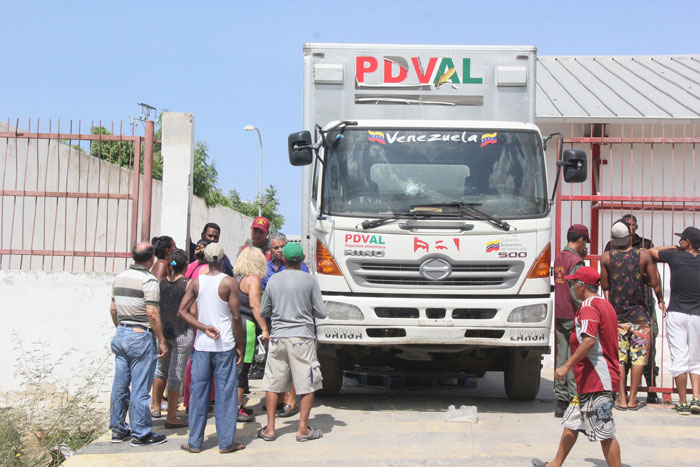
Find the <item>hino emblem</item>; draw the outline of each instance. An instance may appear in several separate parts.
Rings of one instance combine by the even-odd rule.
[[[372,250],[350,249],[345,249],[344,252],[346,256],[353,256],[376,257],[383,257],[386,251],[380,250]]]
[[[436,281],[442,280],[447,278],[451,275],[452,267],[448,261],[440,258],[432,258],[425,261],[420,265],[419,270],[420,275],[427,280]]]

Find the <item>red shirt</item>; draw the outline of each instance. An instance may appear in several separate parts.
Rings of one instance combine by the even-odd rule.
[[[572,301],[569,282],[563,278],[565,276],[571,274],[574,267],[578,264],[584,264],[580,255],[569,247],[565,247],[556,257],[554,263],[555,307],[555,319],[574,319],[575,312],[576,310]]]
[[[620,376],[618,358],[618,341],[617,316],[613,306],[606,300],[597,296],[586,299],[578,309],[574,318],[575,332],[571,332],[570,343],[572,356],[586,335],[597,340],[586,357],[574,366],[574,374],[577,386],[577,393],[582,394],[605,391],[615,391],[619,388]]]

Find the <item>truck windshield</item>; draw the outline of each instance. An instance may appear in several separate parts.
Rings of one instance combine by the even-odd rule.
[[[534,131],[472,130],[364,129],[347,128],[327,134],[323,188],[323,209],[325,214],[351,216],[411,215],[417,205],[445,203],[470,203],[488,215],[511,219],[543,216],[548,210],[545,169],[540,136]],[[436,209],[432,214],[456,216],[454,210]]]

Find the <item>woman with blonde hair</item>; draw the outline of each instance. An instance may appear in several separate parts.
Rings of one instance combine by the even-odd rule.
[[[261,339],[264,345],[269,341],[269,332],[266,322],[260,315],[260,309],[262,289],[261,282],[267,273],[267,263],[264,255],[260,249],[255,247],[250,247],[243,250],[238,257],[234,269],[234,275],[239,285],[239,308],[243,326],[243,338],[245,350],[243,357],[243,362],[239,368],[239,374],[238,397],[239,405],[238,422],[254,421],[254,416],[244,409],[242,402],[244,391],[248,389],[248,374],[255,354],[256,324],[262,332]]]

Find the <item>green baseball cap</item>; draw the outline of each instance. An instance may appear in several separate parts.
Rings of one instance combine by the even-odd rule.
[[[288,261],[292,263],[297,263],[303,260],[304,254],[301,244],[298,242],[288,242],[282,249],[283,257]]]

